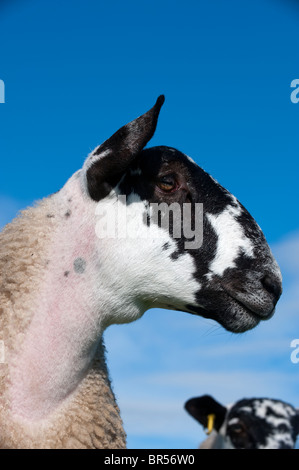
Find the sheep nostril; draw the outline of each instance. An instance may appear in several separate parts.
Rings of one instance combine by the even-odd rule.
[[[278,280],[274,278],[269,275],[265,275],[261,280],[261,282],[263,286],[266,291],[274,296],[276,302],[277,302],[282,292],[281,282]]]

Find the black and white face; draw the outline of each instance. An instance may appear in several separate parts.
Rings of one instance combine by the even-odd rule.
[[[130,263],[142,264],[140,275],[154,280],[148,284],[149,292],[142,294],[150,297],[150,289],[153,289],[153,303],[148,305],[181,310],[216,320],[230,331],[241,332],[256,326],[260,321],[271,317],[282,290],[280,271],[261,230],[255,221],[238,200],[187,156],[178,150],[164,146],[142,149],[154,131],[159,110],[162,104],[158,101],[153,109],[121,129],[91,154],[85,165],[86,186],[90,197],[98,202],[115,204],[115,197],[123,196],[127,214],[137,207],[140,211],[140,226],[144,232],[152,228],[152,207],[165,203],[168,208],[176,206],[178,212],[168,211],[167,226],[163,223],[165,213],[161,211],[153,224],[164,235],[154,241],[149,236],[145,242],[130,244]],[[113,250],[121,250],[125,245],[123,240],[121,245],[114,244]],[[190,217],[186,223],[186,214]]]
[[[234,197],[188,157],[175,149],[167,147],[155,147],[144,150],[137,156],[132,165],[124,174],[118,187],[120,194],[125,194],[128,200],[134,195],[146,202],[146,206],[164,203],[170,206],[176,202],[182,209],[179,215],[179,225],[183,227],[183,212],[184,204],[190,204],[191,226],[196,230],[202,230],[202,242],[199,247],[186,247],[187,238],[182,229],[180,238],[175,238],[173,219],[169,225],[169,237],[177,244],[174,252],[171,244],[161,244],[161,250],[169,250],[169,258],[175,271],[180,256],[188,254],[195,266],[193,276],[197,283],[193,301],[185,305],[183,310],[216,320],[229,330],[242,331],[254,326],[262,319],[270,318],[274,311],[275,305],[281,293],[281,277],[279,269],[271,253],[262,231],[247,211]],[[202,203],[203,213],[202,219],[196,223],[195,203]]]
[[[213,425],[214,437],[211,443],[211,448],[258,449],[290,449],[295,447],[296,440],[299,433],[299,410],[284,401],[266,398],[259,398],[243,399],[238,401],[229,407],[224,406],[209,395],[205,395],[192,398],[185,403],[185,408],[188,413],[201,424],[204,428],[208,428],[208,417],[213,415]]]
[[[294,448],[297,436],[299,432],[299,415],[295,408],[288,404],[281,401],[263,398],[259,399],[245,399],[238,402],[229,410],[226,420],[226,435],[230,440],[234,448],[253,449],[289,449]]]

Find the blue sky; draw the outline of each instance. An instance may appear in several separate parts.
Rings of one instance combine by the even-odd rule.
[[[299,173],[299,105],[291,102],[291,80],[299,78],[299,6],[297,1],[279,0],[139,1],[132,0],[104,2],[92,0],[61,2],[57,0],[11,0],[0,2],[0,78],[5,84],[5,103],[0,105],[0,227],[8,222],[19,209],[59,189],[82,164],[88,153],[121,126],[146,111],[161,92],[167,96],[151,146],[161,144],[176,147],[189,155],[241,201],[258,221],[280,263],[284,278],[284,293],[273,319],[250,332],[237,336],[226,332],[213,322],[179,312],[152,310],[134,324],[110,327],[105,334],[112,381],[122,412],[130,448],[195,448],[204,436],[199,426],[183,410],[184,401],[193,396],[208,392],[225,403],[247,396],[265,395],[283,399],[299,407],[298,388],[299,365],[290,361],[290,341],[299,337],[298,295],[299,263],[298,177]]]

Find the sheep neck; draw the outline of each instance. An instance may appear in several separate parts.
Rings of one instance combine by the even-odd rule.
[[[100,340],[103,330],[107,325],[100,310],[105,308],[105,297],[110,298],[110,292],[103,293],[101,306],[96,295],[98,263],[95,254],[95,236],[93,216],[94,210],[90,211],[82,193],[79,180],[76,173],[60,192],[48,199],[42,210],[49,238],[44,254],[44,270],[31,280],[31,289],[35,290],[29,327],[23,333],[24,337],[21,347],[12,355],[10,377],[10,400],[13,413],[33,422],[46,419],[55,411],[70,401],[81,383],[89,372],[97,350],[101,347]],[[105,369],[105,363],[100,366]]]

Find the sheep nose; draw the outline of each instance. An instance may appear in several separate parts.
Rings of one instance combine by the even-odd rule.
[[[280,280],[275,277],[272,276],[267,274],[261,279],[261,283],[263,287],[267,292],[273,296],[275,304],[276,304],[280,297],[282,293],[282,286]]]

